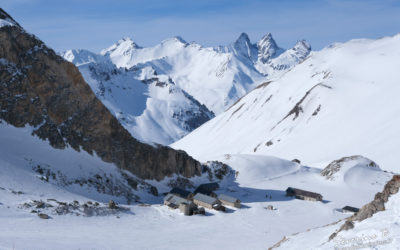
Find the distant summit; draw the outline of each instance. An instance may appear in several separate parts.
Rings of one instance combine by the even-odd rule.
[[[271,59],[271,58],[276,57],[283,53],[284,51],[283,49],[279,48],[277,44],[270,33],[269,33],[264,36],[261,39],[257,44],[258,52],[258,60],[265,64],[266,63]]]
[[[235,53],[239,56],[243,56],[252,60],[256,59],[257,57],[257,49],[255,45],[251,44],[249,37],[246,33],[241,33],[241,34],[238,38],[234,43],[233,46]]]

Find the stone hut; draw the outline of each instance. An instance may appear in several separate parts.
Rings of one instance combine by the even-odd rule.
[[[221,206],[221,202],[217,199],[213,197],[205,195],[201,193],[197,193],[193,198],[193,201],[196,205],[211,209],[215,209],[218,210]]]
[[[290,196],[294,197],[298,199],[304,200],[315,201],[322,201],[323,197],[321,194],[304,190],[299,189],[290,187],[286,189],[286,196]]]
[[[196,209],[196,205],[191,201],[180,197],[173,194],[167,194],[164,198],[164,205],[165,205],[172,209],[176,209],[179,208],[181,212],[182,212],[186,215],[191,215],[193,214],[193,210]]]
[[[341,211],[345,213],[349,212],[354,213],[355,213],[359,211],[359,208],[354,207],[350,206],[346,206],[342,208]]]
[[[188,216],[189,215],[193,215],[193,207],[189,206],[191,205],[187,203],[180,203],[179,206],[180,212],[184,213],[183,214]]]
[[[224,194],[220,194],[218,197],[218,198],[221,202],[224,205],[239,208],[241,207],[241,201],[238,199]]]

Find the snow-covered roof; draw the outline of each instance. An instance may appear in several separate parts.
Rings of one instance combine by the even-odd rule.
[[[234,197],[223,194],[220,194],[218,197],[219,200],[221,200],[233,203],[238,202],[240,202],[240,200]]]
[[[182,203],[186,203],[189,204],[192,202],[188,200],[180,197],[176,195],[172,194],[168,194],[164,197],[164,201],[167,201],[176,205],[178,205]]]
[[[217,199],[210,196],[205,195],[200,193],[198,193],[192,198],[195,200],[196,200],[212,205],[214,204],[219,201]]]

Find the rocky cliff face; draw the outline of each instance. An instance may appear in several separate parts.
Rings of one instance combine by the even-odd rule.
[[[16,23],[0,27],[0,119],[16,127],[33,126],[33,134],[44,140],[48,140],[53,147],[61,149],[69,146],[78,151],[85,150],[91,154],[95,153],[105,161],[115,163],[118,167],[129,171],[141,178],[160,180],[167,176],[177,173],[189,178],[201,173],[201,164],[182,151],[177,151],[167,147],[155,147],[141,143],[132,137],[96,97],[84,80],[76,67],[63,59],[36,37],[26,32]],[[8,21],[13,19],[0,8],[0,17],[7,17]]]

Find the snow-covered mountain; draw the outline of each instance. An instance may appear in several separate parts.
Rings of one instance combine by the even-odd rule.
[[[75,64],[96,95],[130,133],[136,138],[142,141],[150,143],[169,144],[179,139],[205,122],[215,115],[196,100],[189,94],[177,86],[168,76],[158,74],[151,66],[137,67],[133,67],[129,69],[116,67],[107,57],[90,52],[86,50],[70,50],[60,54],[67,60]]]
[[[293,48],[286,51],[278,47],[271,34],[266,35],[256,44],[252,44],[247,34],[242,33],[235,42],[227,46],[221,46],[214,48],[207,48],[195,43],[188,43],[179,37],[170,38],[153,47],[145,48],[139,46],[129,38],[122,39],[110,47],[101,51],[102,55],[108,56],[117,67],[131,68],[136,66],[149,65],[158,73],[167,75],[180,87],[216,114],[221,113],[243,95],[268,78],[277,77],[285,72],[294,65],[302,61],[310,53],[311,47],[304,41],[298,42]]]
[[[98,54],[85,50],[71,50],[60,53],[64,58],[78,66],[85,79],[90,85],[97,96],[131,133],[135,137],[143,141],[164,144],[169,144],[181,138],[214,116],[214,113],[220,113],[242,96],[259,84],[267,79],[280,76],[289,69],[306,58],[310,52],[311,48],[305,41],[298,42],[294,47],[286,51],[278,47],[271,34],[266,35],[256,44],[252,44],[247,34],[242,33],[238,39],[231,45],[214,48],[205,48],[195,43],[189,44],[179,37],[168,39],[151,48],[142,48],[129,38],[125,38]]]
[[[396,171],[399,157],[397,152],[400,147],[398,136],[400,128],[398,93],[400,91],[399,78],[400,35],[374,40],[361,39],[332,45],[318,52],[314,52],[304,61],[277,80],[265,82],[246,95],[226,111],[174,144],[173,147],[186,150],[190,154],[200,159],[208,159],[215,155],[235,153],[269,154],[289,159],[297,158],[308,164],[330,161],[348,155],[363,155],[375,160],[385,169]]]
[[[234,43],[226,47],[204,48],[195,44],[188,44],[179,38],[170,39],[152,48],[142,48],[127,39],[100,54],[82,50],[62,53],[67,62],[34,36],[28,33],[0,8],[0,224],[5,230],[0,230],[0,249],[243,249],[243,241],[248,249],[265,249],[275,244],[283,249],[309,249],[353,247],[354,239],[369,244],[364,237],[373,238],[380,248],[393,249],[399,246],[399,197],[400,177],[383,169],[398,171],[399,125],[397,98],[399,73],[400,35],[378,40],[357,40],[331,46],[308,57],[309,46],[302,40],[293,48],[285,51],[278,47],[270,34],[254,45],[245,33]],[[163,205],[163,197],[172,187],[179,186],[193,192],[199,184],[215,181],[220,184],[215,194],[228,194],[241,200],[241,208],[227,207],[225,212],[205,208],[205,215],[184,216],[180,211]],[[183,149],[202,160],[214,160],[202,164],[182,151],[159,145],[150,145],[137,141],[131,134],[143,140],[169,141],[181,136],[212,116],[210,109],[202,105],[189,83],[199,84],[203,73],[209,73],[217,95],[210,94],[210,100],[225,93],[215,86],[225,86],[229,93],[232,88],[252,89],[256,82],[251,75],[264,79],[262,84],[240,99],[228,109],[172,146]],[[300,200],[287,195],[286,191],[289,186],[319,193],[323,201]],[[225,55],[231,59],[219,72],[225,81],[216,80],[213,68]],[[351,216],[340,209],[345,206],[359,207],[361,212]],[[142,58],[128,67],[116,65],[117,61],[127,63]],[[204,83],[205,91],[211,89],[212,84]],[[187,80],[177,81],[178,74]],[[329,242],[329,235],[338,236]]]

